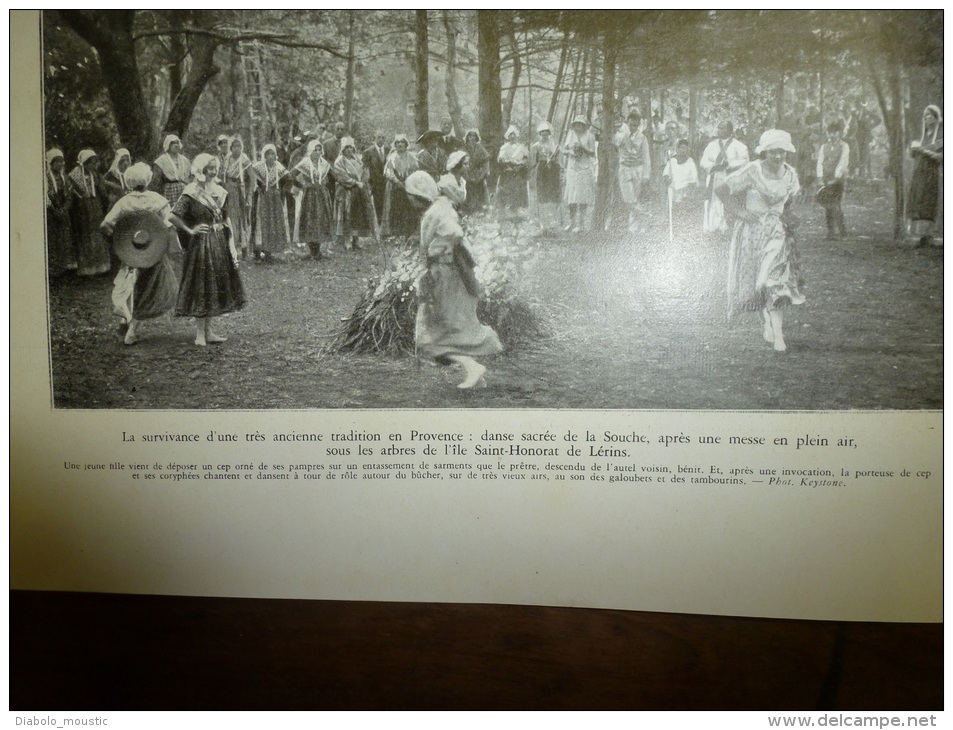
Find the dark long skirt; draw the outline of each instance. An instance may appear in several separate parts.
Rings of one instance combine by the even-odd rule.
[[[237,267],[232,257],[225,232],[210,230],[208,234],[192,238],[185,252],[181,282],[176,307],[176,316],[211,317],[242,309],[245,303],[245,295]]]
[[[497,207],[524,208],[528,206],[527,171],[523,169],[512,171],[504,169],[500,172],[497,191],[497,198],[496,203]]]
[[[409,236],[418,234],[420,225],[420,213],[412,204],[405,190],[392,182],[388,180],[384,206],[384,221],[382,234],[386,236]]]

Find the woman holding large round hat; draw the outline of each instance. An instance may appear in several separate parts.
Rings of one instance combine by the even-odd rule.
[[[174,308],[178,289],[177,280],[167,253],[170,244],[176,240],[171,221],[172,209],[166,198],[159,193],[148,189],[154,173],[148,164],[138,163],[124,170],[124,182],[131,190],[114,204],[103,220],[101,229],[106,236],[112,237],[114,251],[122,263],[114,282],[112,300],[115,312],[128,325],[123,342],[127,345],[132,345],[139,341],[138,330],[141,321],[158,317]]]
[[[245,295],[236,261],[237,256],[231,242],[224,211],[228,193],[214,181],[219,171],[218,159],[204,152],[194,159],[192,167],[193,182],[188,185],[173,208],[172,222],[184,235],[185,253],[179,293],[175,310],[176,316],[194,317],[195,321],[195,344],[199,346],[222,342],[228,339],[211,332],[211,318],[242,309],[245,303]]]
[[[782,330],[783,321],[782,306],[802,304],[805,300],[800,285],[800,277],[789,223],[785,215],[786,207],[800,189],[797,175],[793,167],[786,162],[787,155],[796,153],[789,133],[775,128],[762,133],[756,152],[762,157],[728,176],[714,191],[724,203],[727,211],[736,218],[729,257],[728,303],[730,317],[742,311],[760,311],[764,339],[778,352],[787,350]]]

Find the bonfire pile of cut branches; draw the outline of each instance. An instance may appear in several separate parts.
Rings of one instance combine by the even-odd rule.
[[[506,348],[511,350],[549,335],[552,329],[542,307],[531,295],[528,274],[536,258],[538,227],[527,221],[511,221],[503,228],[495,221],[483,218],[471,218],[466,221],[467,243],[477,263],[475,272],[484,289],[478,308],[479,319],[496,330]],[[419,257],[417,241],[413,241],[393,255],[380,274],[370,278],[358,304],[333,335],[326,349],[332,353],[373,353],[414,354],[415,325],[418,297],[418,282],[425,269]]]

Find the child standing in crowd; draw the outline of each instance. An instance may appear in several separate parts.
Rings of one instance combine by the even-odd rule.
[[[677,143],[675,156],[668,160],[663,170],[662,177],[666,185],[669,210],[670,230],[674,238],[681,241],[692,235],[692,223],[699,221],[694,214],[697,208],[699,180],[696,164],[689,154],[690,146],[687,139],[680,139]]]

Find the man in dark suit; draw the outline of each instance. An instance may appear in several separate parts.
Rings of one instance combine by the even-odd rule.
[[[386,137],[383,131],[378,130],[373,144],[365,149],[362,154],[362,159],[365,169],[369,171],[369,184],[375,207],[377,217],[380,224],[383,210],[386,181],[383,168],[391,148],[386,143]]]
[[[466,148],[464,142],[453,134],[453,121],[449,118],[445,118],[441,124],[442,139],[440,141],[440,146],[445,155],[448,156],[453,152]]]

